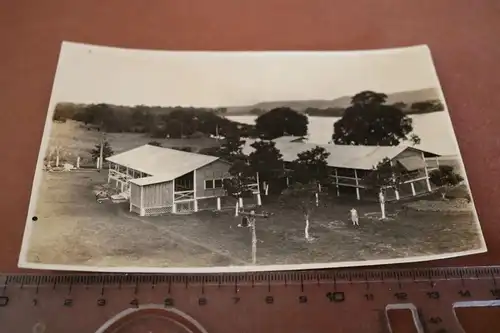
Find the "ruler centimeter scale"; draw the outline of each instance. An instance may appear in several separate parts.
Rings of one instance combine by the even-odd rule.
[[[227,274],[170,275],[166,274],[114,274],[0,275],[0,332],[64,333],[68,332],[99,333],[167,332],[171,333],[200,332],[288,332],[292,333],[379,332],[397,333],[391,320],[391,313],[404,311],[411,319],[414,329],[401,332],[430,333],[447,333],[464,332],[464,324],[456,318],[463,309],[491,308],[500,305],[500,266],[484,267],[401,269],[365,269]]]

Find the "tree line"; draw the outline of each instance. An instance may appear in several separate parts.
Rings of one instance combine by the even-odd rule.
[[[103,103],[86,105],[67,103],[60,103],[55,108],[53,120],[61,122],[69,119],[81,122],[90,127],[110,133],[130,132],[135,133],[144,133],[153,138],[183,138],[204,135],[217,135],[224,136],[237,131],[243,136],[253,135],[254,126],[233,122],[221,116],[227,111],[223,108],[168,107],[155,107],[141,105],[129,107],[112,105]]]
[[[444,110],[444,104],[439,100],[427,100],[411,103],[399,102],[388,104],[402,110],[406,114],[423,114],[435,112]],[[321,108],[309,107],[300,113],[310,116],[321,117],[341,117],[345,114],[346,108],[340,107],[333,107]],[[255,108],[249,111],[250,114],[258,116],[262,115],[269,112],[263,109]]]

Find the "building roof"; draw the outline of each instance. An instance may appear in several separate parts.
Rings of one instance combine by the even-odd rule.
[[[217,157],[188,152],[167,148],[148,145],[144,145],[106,158],[107,161],[145,173],[152,176],[131,180],[130,181],[138,185],[145,185],[169,181],[179,177],[185,174],[218,160]]]
[[[406,170],[411,171],[422,169],[426,166],[426,162],[421,158],[417,156],[405,156],[407,157],[398,158],[397,162],[401,163]]]
[[[385,158],[393,159],[407,149],[423,152],[413,147],[403,145],[393,146],[363,146],[327,144],[322,144],[295,142],[290,142],[274,140],[276,148],[282,153],[284,162],[290,162],[296,159],[299,153],[312,149],[318,146],[323,148],[331,154],[327,157],[327,162],[330,167],[355,169],[366,170],[372,170],[380,162]],[[248,155],[255,149],[250,146],[255,140],[251,140],[247,139],[243,147],[243,153]]]

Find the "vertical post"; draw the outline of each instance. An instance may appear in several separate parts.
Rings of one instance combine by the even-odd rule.
[[[337,196],[339,196],[340,195],[339,190],[339,186],[338,173],[337,168],[334,169],[335,173],[335,180],[336,186]]]
[[[108,173],[107,182],[110,183],[111,177],[111,166],[108,171]]]
[[[414,183],[412,182],[410,182],[411,189],[412,191],[412,195],[414,196],[416,195],[415,186],[414,188]]]
[[[400,197],[398,189],[395,186],[394,188],[396,199],[396,200],[400,200]],[[392,169],[393,166],[393,161],[391,159],[390,163]],[[394,182],[395,180],[395,176],[394,172],[392,172],[393,178]],[[425,164],[425,159],[424,162]]]
[[[221,208],[221,198],[219,197],[215,198],[217,199],[217,210],[219,210],[220,212]]]
[[[356,192],[357,200],[360,200],[360,196],[359,181],[357,173],[357,171],[358,170],[354,169],[355,178],[356,186]]]
[[[142,186],[140,186],[140,216],[144,216],[145,215],[144,198],[144,187]]]
[[[80,156],[77,157],[76,168],[79,169],[80,167]],[[109,180],[108,181],[109,183]]]
[[[439,168],[439,161],[438,157],[435,157],[436,163],[436,167]]]
[[[257,191],[260,195],[260,181],[259,174],[257,171],[256,174],[257,187]]]
[[[60,166],[59,165],[59,152],[57,152],[56,161],[56,167]]]
[[[100,150],[99,161],[100,161],[98,169],[100,170],[102,169],[103,155],[104,138],[104,134],[102,134],[101,139]]]
[[[252,264],[255,265],[256,263],[257,242],[256,231],[256,221],[255,217],[253,217],[253,221],[251,222],[252,236]]]
[[[239,201],[237,200],[235,204],[235,216],[236,218],[239,214]]]
[[[197,176],[196,170],[196,168],[193,172],[193,187],[194,205],[194,211],[197,212],[198,212],[198,208],[197,193],[197,179],[196,174]]]
[[[98,156],[96,164],[96,168],[100,170],[100,159]]]
[[[290,177],[286,176],[286,186],[289,187],[290,185],[289,178]]]
[[[384,219],[386,218],[385,205],[385,196],[384,196],[382,188],[379,191],[379,203],[380,203],[382,219]]]
[[[172,213],[176,213],[175,195],[175,179],[173,179],[172,182]]]
[[[243,199],[244,198],[240,197],[238,199],[239,208],[242,209],[243,207]]]
[[[422,151],[421,155],[424,162],[424,167],[425,177],[427,188],[430,193],[431,189],[432,191],[429,179],[429,175],[426,163],[425,164],[425,159],[424,154]]]
[[[261,195],[259,192],[257,195],[257,205],[260,206],[262,205],[261,199]]]

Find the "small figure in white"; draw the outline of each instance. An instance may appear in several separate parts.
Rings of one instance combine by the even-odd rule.
[[[353,207],[350,211],[350,216],[352,223],[354,226],[358,225],[359,227],[359,218],[357,210],[354,208]]]

